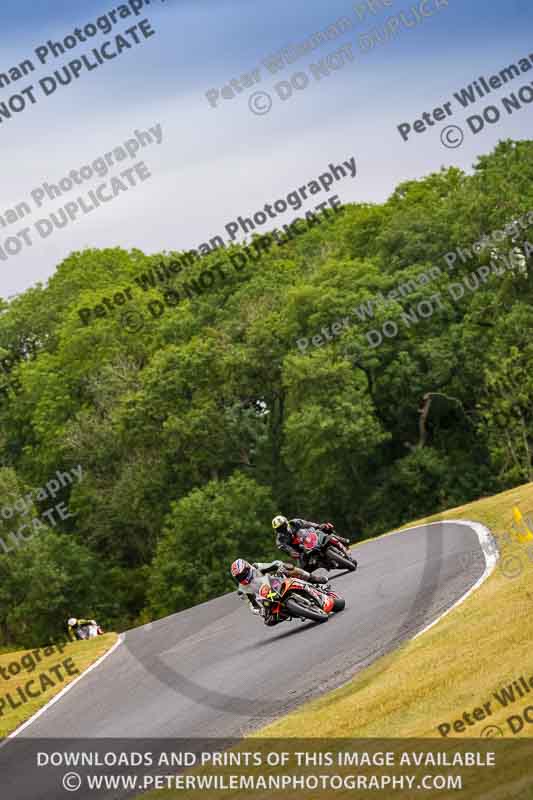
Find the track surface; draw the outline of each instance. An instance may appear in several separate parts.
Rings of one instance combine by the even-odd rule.
[[[466,525],[444,523],[416,528],[366,543],[357,548],[358,572],[350,574],[336,573],[332,584],[346,599],[346,609],[323,625],[295,621],[266,629],[235,595],[225,596],[126,633],[124,643],[99,666],[0,752],[0,766],[4,787],[10,786],[9,800],[50,800],[67,796],[47,770],[39,769],[39,793],[30,788],[32,765],[26,764],[22,739],[55,737],[72,738],[129,737],[236,737],[292,709],[305,700],[345,682],[351,675],[422,630],[465,594],[484,572],[485,559],[476,533]]]

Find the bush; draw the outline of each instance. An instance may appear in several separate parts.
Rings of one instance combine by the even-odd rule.
[[[66,535],[47,530],[10,553],[0,556],[0,617],[2,624],[0,644],[12,644],[27,647],[39,646],[66,633],[66,621],[69,616],[91,617],[96,615],[97,604],[107,592],[99,559],[85,547]]]
[[[164,533],[159,543],[149,579],[148,596],[148,610],[152,616],[160,617],[204,601],[235,588],[229,572],[230,563],[238,557],[254,560],[274,558],[275,548],[269,521],[275,512],[269,490],[238,472],[224,482],[212,481],[174,504],[165,521]]]

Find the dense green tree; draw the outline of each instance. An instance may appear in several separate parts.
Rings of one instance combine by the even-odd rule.
[[[0,555],[0,612],[2,636],[5,644],[11,642],[26,648],[66,634],[66,620],[71,616],[95,617],[105,604],[112,605],[108,585],[103,578],[103,571],[98,558],[86,548],[69,537],[47,529],[11,553]]]
[[[323,217],[290,241],[252,252],[235,245],[174,270],[169,267],[180,252],[146,255],[138,250],[90,249],[68,255],[47,283],[27,290],[9,303],[0,300],[0,538],[17,530],[18,516],[2,517],[1,509],[47,481],[59,469],[83,466],[83,481],[62,489],[60,497],[74,515],[2,558],[0,617],[3,640],[23,629],[26,641],[54,633],[57,618],[76,605],[80,613],[98,613],[105,624],[125,627],[231,589],[226,566],[237,555],[253,558],[272,555],[271,515],[276,512],[335,520],[342,533],[361,539],[410,520],[531,479],[533,437],[531,332],[533,289],[533,141],[505,141],[477,161],[469,174],[454,167],[399,184],[385,203],[356,203]],[[94,314],[94,308],[130,288],[128,303]],[[51,614],[44,612],[47,583],[60,599],[50,601]],[[33,606],[38,624],[27,629],[23,620]],[[37,587],[25,595],[20,588],[34,579]],[[46,509],[36,501],[30,513],[38,516]],[[139,325],[125,325],[125,310]],[[67,578],[71,567],[81,586]]]

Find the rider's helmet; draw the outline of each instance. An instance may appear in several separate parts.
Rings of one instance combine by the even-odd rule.
[[[272,526],[274,530],[278,533],[279,532],[284,533],[288,531],[288,527],[289,523],[287,518],[281,515],[277,515],[279,516],[274,517],[272,521]]]
[[[242,559],[238,559],[231,564],[231,575],[239,581],[239,583],[245,584],[249,584],[253,577],[254,569],[250,563]]]
[[[77,623],[77,619],[72,617],[70,618],[69,618],[67,623],[69,627],[73,627]]]

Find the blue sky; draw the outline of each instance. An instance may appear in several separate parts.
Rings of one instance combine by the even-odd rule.
[[[364,1],[331,0],[326,4],[313,0],[254,2],[247,0],[152,0],[140,16],[120,20],[109,35],[102,34],[40,67],[32,51],[49,39],[61,40],[73,30],[120,6],[120,2],[87,2],[75,5],[69,0],[4,0],[0,73],[30,57],[39,67],[31,76],[0,90],[0,104],[19,91],[147,16],[157,34],[76,81],[0,124],[3,157],[0,214],[23,200],[43,181],[55,182],[130,138],[134,130],[162,124],[163,143],[145,148],[141,155],[153,177],[54,234],[0,263],[0,295],[6,297],[48,277],[69,252],[87,247],[138,247],[149,253],[191,247],[223,231],[225,223],[239,215],[249,215],[325,171],[329,163],[355,157],[358,165],[357,179],[341,181],[337,187],[342,202],[384,200],[399,182],[454,164],[468,171],[477,157],[491,150],[500,138],[530,138],[533,104],[488,126],[475,137],[464,121],[477,112],[533,80],[533,70],[467,111],[453,103],[453,118],[403,142],[395,126],[416,119],[453,98],[453,93],[481,75],[489,76],[532,52],[533,4],[528,0],[448,0],[448,6],[435,10],[436,0],[427,0],[425,8],[435,12],[413,28],[401,28],[395,37],[362,53],[358,37],[374,28],[382,30],[388,19],[421,3],[414,0],[395,0],[360,19],[353,9]],[[273,76],[261,61],[277,49],[301,42],[342,17],[352,19],[353,29],[324,44]],[[260,83],[212,109],[204,93],[259,67]],[[347,45],[352,47],[353,60],[319,81],[313,77],[310,66]],[[110,177],[88,182],[26,218],[29,226]],[[298,71],[309,77],[308,87],[282,102],[275,86]],[[464,128],[464,143],[459,149],[445,149],[439,135],[446,123]],[[247,103],[253,91],[268,92],[274,105],[265,116],[252,114]],[[22,224],[0,227],[0,247]],[[111,174],[132,165],[128,160]],[[288,222],[293,211],[278,221]]]

